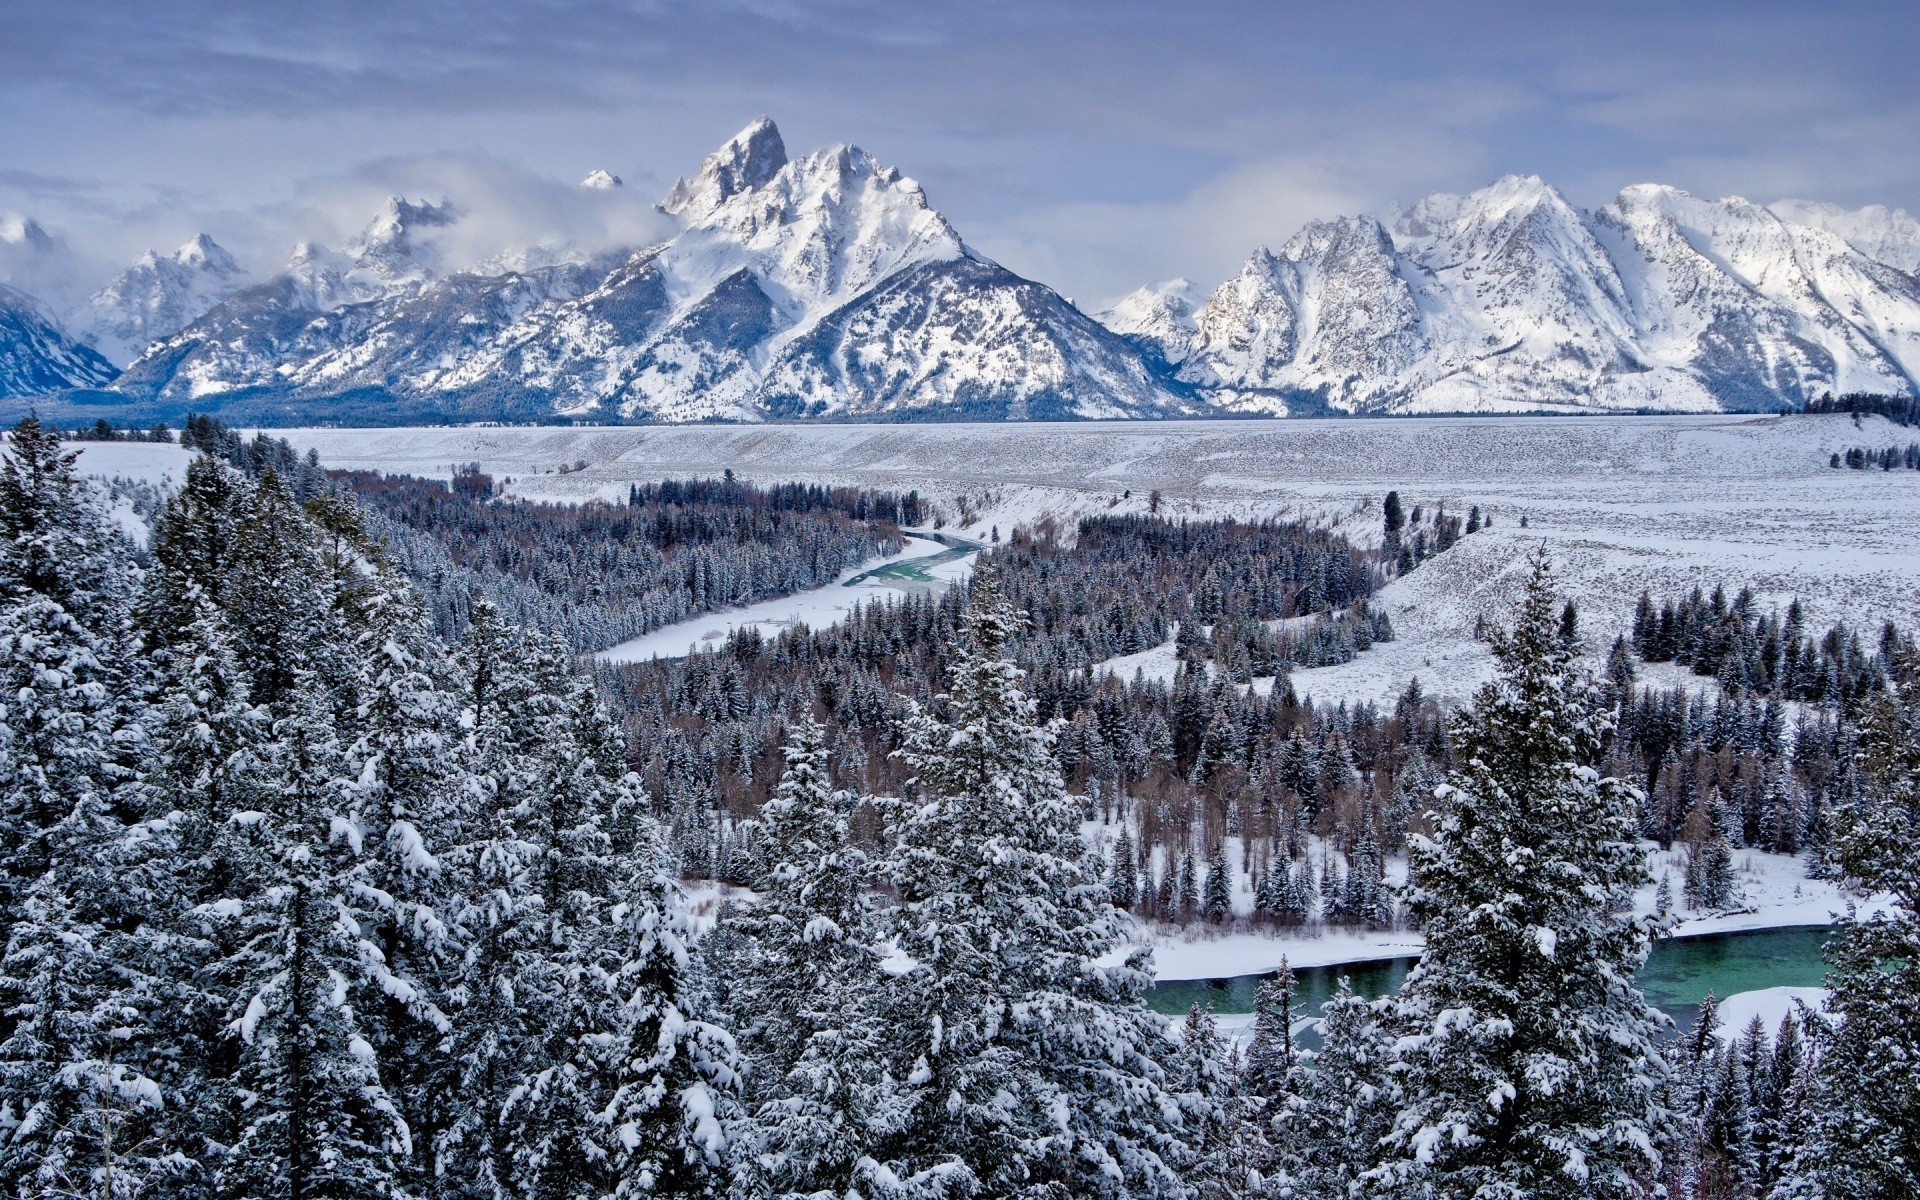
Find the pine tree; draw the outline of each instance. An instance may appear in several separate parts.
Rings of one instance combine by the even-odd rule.
[[[1389,1073],[1397,1115],[1376,1179],[1392,1188],[1477,1196],[1650,1196],[1667,1118],[1660,1099],[1660,1014],[1645,1002],[1633,977],[1647,956],[1655,923],[1611,911],[1611,898],[1639,887],[1647,871],[1634,837],[1636,791],[1593,770],[1607,725],[1591,684],[1560,635],[1549,568],[1543,554],[1535,559],[1516,627],[1496,640],[1497,679],[1482,689],[1457,731],[1463,765],[1440,793],[1435,834],[1412,841],[1410,905],[1425,929],[1428,949],[1392,1007],[1397,1040]]]
[[[1834,810],[1834,853],[1844,874],[1868,893],[1884,893],[1891,900],[1884,910],[1863,918],[1849,911],[1828,947],[1827,1011],[1834,1019],[1820,1058],[1818,1095],[1821,1104],[1811,1146],[1799,1165],[1798,1194],[1819,1194],[1838,1200],[1920,1194],[1920,1007],[1912,1002],[1920,992],[1920,655],[1908,644],[1899,648],[1889,686],[1864,704],[1855,764],[1863,787],[1859,803]]]
[[[1322,1043],[1318,1052],[1301,1055],[1285,1087],[1285,1101],[1272,1110],[1268,1121],[1273,1156],[1268,1168],[1266,1195],[1294,1200],[1337,1200],[1376,1192],[1367,1175],[1378,1159],[1378,1147],[1391,1128],[1393,1113],[1387,1102],[1386,1069],[1390,1043],[1381,1022],[1380,1004],[1355,994],[1348,979],[1342,977],[1335,995],[1322,1006],[1320,1024]]]
[[[1188,1118],[1184,1137],[1194,1159],[1184,1176],[1202,1198],[1240,1196],[1248,1169],[1236,1124],[1235,1072],[1232,1047],[1220,1030],[1212,1008],[1195,1003],[1177,1030],[1175,1050],[1169,1062],[1169,1080],[1181,1095]]]
[[[1201,913],[1208,922],[1221,923],[1230,920],[1233,914],[1233,881],[1226,862],[1223,846],[1217,841],[1209,855],[1201,904]]]
[[[233,1102],[240,1115],[239,1137],[218,1167],[217,1192],[232,1197],[401,1197],[401,1173],[410,1149],[409,1129],[381,1080],[365,1017],[351,1001],[360,978],[384,973],[377,946],[364,935],[361,847],[342,837],[352,784],[327,697],[310,674],[297,673],[292,682],[288,715],[276,722],[270,745],[265,809],[236,814],[251,892],[221,909],[234,926],[238,950],[215,970],[233,1004],[229,1033],[243,1046]]]
[[[402,581],[385,574],[364,596],[365,612],[356,639],[357,736],[347,755],[356,779],[349,815],[367,849],[364,876],[375,905],[368,915],[368,934],[379,947],[386,971],[359,998],[392,1093],[408,1117],[414,1136],[415,1160],[409,1165],[409,1186],[422,1190],[433,1176],[432,1152],[456,1094],[440,1044],[452,1027],[442,1008],[458,949],[442,909],[451,904],[439,854],[455,834],[453,800],[461,775],[453,755],[453,701],[432,674],[445,668],[423,616]]]
[[[1140,889],[1135,847],[1129,827],[1124,822],[1113,848],[1107,879],[1110,900],[1117,907],[1131,910],[1140,900]]]
[[[954,651],[943,715],[917,710],[907,724],[903,757],[915,771],[918,800],[902,808],[892,873],[901,896],[893,922],[900,949],[915,965],[897,979],[892,1022],[903,1038],[898,1061],[911,1064],[912,1108],[884,1165],[903,1185],[1002,1195],[1160,1196],[1184,1194],[1180,1102],[1168,1091],[1156,1058],[1164,1042],[1158,1021],[1141,1003],[1148,979],[1139,956],[1118,967],[1094,964],[1120,941],[1125,922],[1089,878],[1090,856],[1080,838],[1078,806],[1068,798],[1053,760],[1051,731],[1037,723],[1018,670],[1006,657],[1020,625],[988,570],[974,575],[963,645]]]
[[[1263,982],[1256,992],[1252,1030],[1241,1080],[1241,1088],[1247,1094],[1267,1104],[1280,1100],[1285,1094],[1297,1057],[1292,1031],[1295,976],[1284,959],[1273,979]]]
[[[873,1187],[872,1154],[899,1105],[886,1054],[890,1040],[876,997],[884,991],[877,955],[871,947],[873,919],[867,856],[849,840],[854,796],[832,788],[822,728],[804,717],[790,729],[785,769],[773,799],[763,808],[761,853],[767,878],[759,903],[724,923],[719,942],[731,934],[741,945],[719,962],[747,1069],[754,1112],[735,1152],[746,1180],[773,1195],[844,1194]]]

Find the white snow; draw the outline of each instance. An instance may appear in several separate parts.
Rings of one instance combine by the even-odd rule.
[[[1760,1016],[1770,1038],[1776,1033],[1783,1018],[1802,1004],[1816,1012],[1821,1009],[1828,993],[1826,989],[1817,987],[1775,987],[1733,994],[1719,1001],[1717,1011],[1719,1023],[1714,1032],[1721,1039],[1728,1042],[1744,1035],[1753,1017]]]
[[[601,652],[596,658],[609,663],[628,663],[684,656],[692,650],[717,650],[735,630],[752,627],[769,637],[797,624],[824,629],[852,614],[858,607],[890,594],[927,587],[914,581],[889,578],[857,579],[863,574],[880,566],[944,554],[948,548],[924,538],[908,537],[899,555],[875,557],[843,573],[831,584],[733,610],[707,614],[665,626]],[[927,573],[938,582],[964,577],[974,555],[933,566]]]

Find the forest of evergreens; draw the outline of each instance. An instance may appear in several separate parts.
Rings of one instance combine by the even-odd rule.
[[[10,434],[0,482],[0,1184],[16,1197],[1199,1197],[1874,1197],[1912,1194],[1920,1180],[1920,655],[1900,631],[1819,638],[1738,598],[1646,603],[1634,637],[1586,668],[1577,617],[1537,557],[1520,610],[1488,621],[1497,677],[1456,713],[1411,689],[1388,711],[1312,705],[1289,685],[1291,669],[1349,658],[1392,631],[1369,597],[1480,524],[1422,511],[1375,552],[1312,525],[1112,518],[1014,532],[965,587],[869,607],[835,628],[735,637],[715,653],[583,673],[559,610],[591,598],[595,568],[629,542],[657,553],[764,546],[785,588],[823,551],[787,531],[884,532],[905,498],[677,484],[571,514],[488,503],[484,491],[362,481],[367,501],[279,443],[190,429],[199,457],[137,545],[52,435],[30,419]],[[1688,902],[1713,906],[1731,846],[1779,848],[1890,903],[1836,931],[1829,1005],[1721,1044],[1710,1020],[1678,1037],[1632,981],[1671,913],[1633,915],[1622,898],[1650,883],[1642,839],[1689,843]],[[1428,950],[1399,996],[1329,1002],[1317,1050],[1298,1045],[1284,975],[1265,988],[1250,1043],[1237,1050],[1202,1009],[1171,1031],[1145,1007],[1146,952],[1120,955],[1136,920],[1221,921],[1227,870],[1248,872],[1264,921],[1418,925]],[[1712,703],[1636,685],[1637,662],[1664,655],[1722,680]],[[1171,684],[1095,668],[1172,639],[1179,665]],[[682,885],[709,875],[747,886],[704,928]],[[459,586],[404,550],[400,527],[467,557]],[[509,621],[491,591],[507,578],[548,587],[552,603]],[[1082,837],[1088,820],[1121,825],[1127,849],[1104,855]],[[703,604],[726,604],[739,578],[706,572]],[[1389,888],[1380,865],[1404,850],[1409,882]]]

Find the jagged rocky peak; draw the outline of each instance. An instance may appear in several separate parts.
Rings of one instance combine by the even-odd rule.
[[[242,285],[245,273],[229,253],[209,236],[201,232],[167,256],[151,250],[67,315],[70,326],[80,338],[114,363],[129,363],[150,344],[180,331]]]
[[[199,233],[177,249],[171,257],[172,261],[181,266],[219,276],[233,276],[242,273],[239,265],[229,252],[206,233]]]
[[[0,243],[48,249],[53,248],[54,240],[36,220],[22,213],[11,211],[0,211]]]
[[[625,185],[620,177],[604,169],[595,169],[580,181],[579,187],[590,190],[612,190],[621,188]]]
[[[361,265],[391,279],[412,278],[432,273],[438,264],[432,248],[420,236],[422,231],[451,226],[461,215],[451,202],[414,201],[396,195],[389,197],[381,209],[346,247],[346,252]]]
[[[705,158],[695,178],[677,180],[659,206],[664,212],[694,220],[706,215],[737,194],[764,186],[788,163],[787,152],[778,129],[770,118],[761,116]]]

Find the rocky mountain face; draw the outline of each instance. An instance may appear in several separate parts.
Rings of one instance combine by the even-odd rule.
[[[167,257],[151,251],[66,316],[67,329],[113,363],[125,365],[151,345],[178,332],[243,286],[245,274],[231,256],[206,234],[200,234]]]
[[[149,347],[113,386],[131,398],[172,408],[242,405],[267,414],[303,413],[303,419],[357,419],[368,406],[387,405],[398,417],[737,420],[814,416],[1133,417],[1205,412],[1191,388],[1154,369],[1131,345],[1042,285],[1024,280],[971,251],[916,184],[857,148],[842,145],[790,160],[776,126],[763,118],[708,156],[695,176],[675,182],[660,206],[680,227],[668,241],[630,253],[588,260],[442,271],[432,259],[432,228],[456,218],[450,209],[395,200],[342,255],[304,247],[287,270],[218,304],[194,323]]]
[[[1788,204],[1769,209],[1734,198],[1707,202],[1666,186],[1636,185],[1596,212],[1582,212],[1537,177],[1509,177],[1468,196],[1430,196],[1384,225],[1364,216],[1311,224],[1274,253],[1262,248],[1185,323],[1178,320],[1145,288],[1105,315],[1115,331],[1149,338],[1184,379],[1226,409],[1261,412],[1452,412],[1646,408],[1768,410],[1833,390],[1920,393],[1920,283],[1909,264],[1920,259],[1920,227],[1903,213]]]
[[[0,397],[31,397],[68,389],[99,386],[115,376],[114,366],[86,345],[68,339],[54,319],[32,297],[0,283]]]

